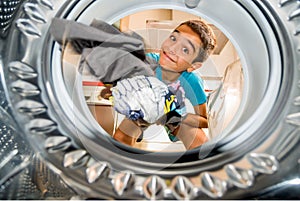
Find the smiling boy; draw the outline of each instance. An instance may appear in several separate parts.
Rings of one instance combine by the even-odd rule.
[[[192,20],[181,23],[162,44],[159,54],[149,53],[146,55],[158,62],[158,66],[155,71],[156,77],[168,85],[179,80],[182,87],[184,89],[186,98],[190,100],[195,112],[194,114],[190,113],[186,114],[182,120],[179,126],[174,128],[168,127],[168,133],[182,141],[186,149],[193,149],[203,144],[208,140],[202,128],[208,128],[206,109],[206,95],[203,88],[203,80],[196,74],[193,71],[200,68],[205,60],[207,59],[214,49],[216,45],[216,38],[211,28],[202,20]],[[132,121],[128,119],[124,119],[121,123],[114,135],[114,139],[131,146],[135,144],[136,140],[142,132],[142,128]]]

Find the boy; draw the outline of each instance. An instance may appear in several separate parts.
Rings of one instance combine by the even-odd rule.
[[[195,114],[188,113],[184,117],[178,127],[168,128],[168,133],[171,134],[183,142],[184,146],[189,150],[197,147],[204,143],[208,140],[202,128],[208,128],[206,109],[206,96],[203,87],[202,79],[192,72],[201,67],[203,63],[213,51],[216,45],[216,39],[212,30],[206,23],[201,20],[191,20],[181,23],[162,44],[159,54],[150,53],[146,55],[157,61],[159,65],[156,69],[156,77],[165,83],[168,84],[179,80],[185,92],[185,96],[190,100],[195,110]],[[135,124],[137,123],[128,119],[124,119],[115,133],[113,137],[117,140],[131,146],[135,145],[136,139],[142,134],[142,126]]]

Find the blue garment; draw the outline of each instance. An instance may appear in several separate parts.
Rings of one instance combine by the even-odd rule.
[[[186,71],[185,71],[183,72],[182,72],[178,79],[180,81],[181,85],[184,89],[186,98],[190,100],[191,104],[194,106],[205,103],[207,101],[207,97],[204,90],[203,81],[201,77],[200,77],[196,74],[192,72],[190,73]],[[156,76],[159,80],[163,81],[162,78],[162,70],[160,64],[156,69]],[[159,59],[159,54],[155,53],[148,53],[145,55],[153,59],[158,63]]]

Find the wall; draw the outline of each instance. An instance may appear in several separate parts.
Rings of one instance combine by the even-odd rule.
[[[120,20],[120,27],[121,31],[133,30],[138,33],[143,37],[148,51],[155,51],[159,49],[162,42],[177,25],[181,22],[190,19],[199,19],[200,17],[184,12],[175,10],[163,9],[156,10],[150,10],[137,13],[126,17]],[[217,54],[213,54],[208,61],[204,63],[202,68],[198,72],[204,79],[207,83],[207,89],[208,91],[212,90],[216,88],[220,82],[224,74],[226,67],[233,62],[238,59],[238,55],[234,47],[230,41],[226,37],[218,28],[213,25],[211,25],[216,34],[219,46],[221,45],[222,47]],[[224,36],[227,39],[224,43]]]

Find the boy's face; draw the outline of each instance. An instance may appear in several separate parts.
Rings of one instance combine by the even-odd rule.
[[[192,68],[192,63],[199,53],[199,48],[202,43],[200,38],[197,33],[194,32],[190,27],[186,25],[182,25],[177,28],[162,44],[160,52],[160,57],[159,64],[164,68],[171,71],[176,72],[181,72],[187,70],[188,68]]]

